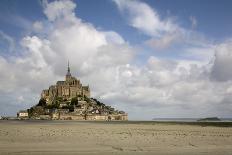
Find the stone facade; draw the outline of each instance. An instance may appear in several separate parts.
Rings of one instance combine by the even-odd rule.
[[[92,121],[97,120],[110,120],[108,121],[113,120],[119,120],[124,121],[128,120],[128,118],[127,114],[123,114],[111,115],[84,115],[72,114],[68,113],[70,114],[64,114],[56,113],[58,114],[53,114],[53,115],[52,119],[55,120],[94,120]]]
[[[56,85],[52,85],[48,88],[50,89],[43,90],[40,97],[46,99],[46,102],[48,105],[53,103],[53,102],[56,98],[60,97],[64,99],[70,100],[75,97],[82,96],[82,97],[86,96],[86,97],[90,98],[90,90],[89,86],[83,86],[80,81],[80,80],[72,76],[70,72],[70,68],[68,64],[68,68],[67,73],[65,77],[65,81],[57,81]]]

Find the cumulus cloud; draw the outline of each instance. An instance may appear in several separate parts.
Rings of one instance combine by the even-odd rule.
[[[72,17],[73,18],[75,19],[75,15],[74,12],[73,12],[76,7],[76,4],[70,1],[54,1],[54,2],[47,4],[49,3],[45,3],[45,7],[44,12],[48,19],[48,20],[53,21],[54,21],[61,18],[64,19],[68,18],[69,21]]]
[[[232,71],[231,73],[232,65],[232,42],[231,40],[217,46],[216,49],[215,57],[213,65],[211,74],[211,78],[214,80],[221,81],[227,81],[232,80]]]
[[[219,70],[227,64],[230,66],[229,61],[231,46],[227,43],[219,45],[216,52],[215,60],[210,64],[201,63],[192,60],[162,59],[155,56],[151,56],[140,65],[136,63],[136,55],[139,49],[134,47],[125,41],[121,35],[114,31],[110,31],[98,30],[93,24],[84,22],[76,16],[74,12],[76,5],[73,1],[55,1],[45,4],[44,12],[48,19],[34,23],[35,28],[39,29],[35,35],[29,35],[22,38],[21,43],[22,52],[21,56],[4,58],[0,55],[0,72],[5,74],[0,74],[1,114],[8,112],[15,112],[21,108],[29,107],[38,101],[41,90],[46,88],[58,80],[62,80],[65,74],[67,61],[70,60],[72,74],[81,80],[85,84],[89,84],[93,96],[108,104],[128,112],[131,119],[152,119],[152,117],[204,117],[209,115],[226,116],[231,116],[231,109],[226,107],[231,104],[232,99],[230,96],[232,92],[230,76],[227,72],[230,68],[225,68],[225,72]],[[148,25],[142,28],[140,18],[133,19],[131,22],[134,26],[141,29],[146,33],[151,33],[158,36],[165,32],[172,32],[169,21],[163,20],[147,5],[137,1],[126,1],[114,0],[122,10],[126,8],[134,10],[135,6],[145,8],[139,12],[128,12],[132,15],[147,15],[157,22],[151,21],[156,30],[150,29]],[[218,76],[218,74],[223,74],[223,78]],[[49,25],[49,29],[45,26],[39,25]]]

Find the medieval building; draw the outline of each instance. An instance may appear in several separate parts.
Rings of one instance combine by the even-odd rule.
[[[86,96],[86,97],[90,98],[90,91],[89,86],[84,86],[81,84],[80,80],[72,76],[70,71],[69,62],[66,76],[65,77],[65,81],[57,81],[56,85],[52,85],[47,89],[43,90],[40,97],[46,99],[47,104],[52,104],[54,100],[58,97],[62,97],[63,99],[70,100],[75,97],[82,96],[82,97]]]

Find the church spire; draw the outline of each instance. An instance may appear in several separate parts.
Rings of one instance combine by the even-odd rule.
[[[70,69],[69,62],[68,60],[68,67],[66,77],[71,77]]]
[[[68,73],[70,73],[70,69],[69,62],[68,60]]]

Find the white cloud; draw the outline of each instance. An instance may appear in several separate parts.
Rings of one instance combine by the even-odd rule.
[[[217,46],[216,48],[215,59],[213,63],[211,75],[211,78],[218,81],[231,81],[232,79],[232,71],[231,73],[232,67],[232,41],[230,40],[226,42]]]
[[[203,46],[197,46],[189,47],[185,49],[182,55],[187,58],[193,60],[198,61],[204,63],[209,63],[214,55],[215,53],[215,47],[216,49],[215,45],[211,44],[207,44]]]
[[[39,21],[37,21],[33,23],[33,28],[35,32],[41,32],[39,31],[43,30],[43,23]]]
[[[129,24],[133,27],[142,31],[146,34],[150,36],[152,36],[159,37],[163,35],[163,33],[171,33],[179,29],[178,25],[177,25],[173,22],[171,18],[163,20],[162,21],[158,14],[158,13],[148,5],[145,3],[135,0],[125,0],[127,1],[121,0],[113,0],[117,5],[119,9],[122,13],[125,13],[128,18]]]
[[[73,12],[76,6],[76,4],[71,1],[55,1],[46,5],[45,3],[45,7],[44,12],[47,17],[50,21],[54,21],[58,19],[59,18],[60,18],[64,19],[69,18],[69,21],[72,17],[73,18],[75,19],[75,15],[74,12]]]
[[[103,32],[105,35],[107,42],[109,42],[117,44],[121,44],[125,43],[124,39],[118,34],[113,31],[106,31],[108,32]]]
[[[116,4],[120,11],[123,15],[128,21],[129,25],[135,28],[146,35],[152,38],[145,43],[153,48],[163,49],[166,48],[175,43],[178,42],[183,39],[183,36],[185,32],[185,30],[178,25],[173,18],[170,17],[162,19],[161,18],[156,10],[144,2],[137,0],[113,0]]]

